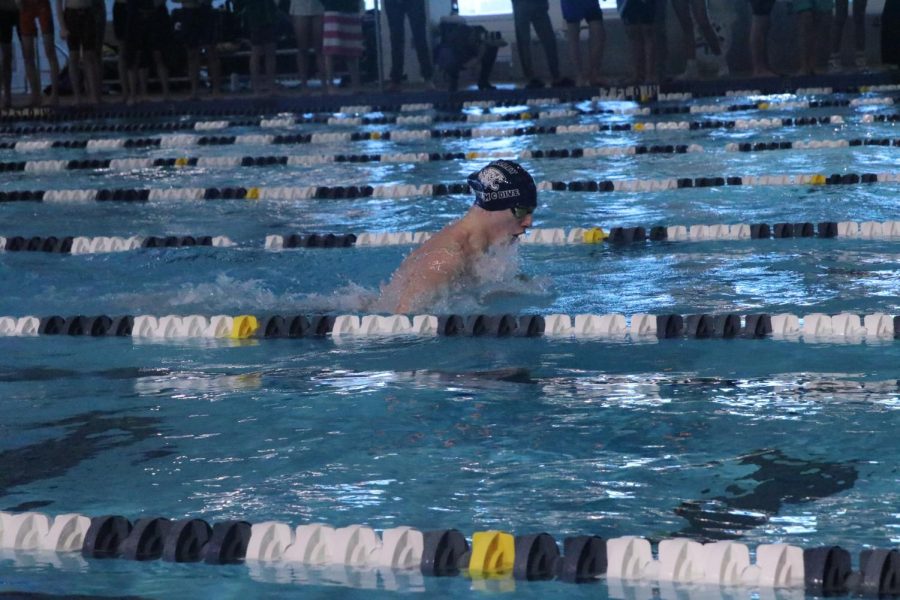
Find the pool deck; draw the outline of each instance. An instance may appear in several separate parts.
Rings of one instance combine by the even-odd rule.
[[[99,107],[73,106],[70,96],[62,98],[60,107],[32,109],[21,107],[0,111],[0,121],[51,120],[154,116],[166,114],[196,113],[209,115],[222,114],[270,114],[280,112],[325,112],[338,110],[341,106],[354,105],[393,106],[405,103],[455,103],[477,101],[505,102],[554,97],[562,101],[588,99],[598,94],[599,87],[550,88],[525,90],[508,83],[499,85],[497,90],[484,91],[469,89],[453,93],[440,90],[417,89],[413,86],[402,92],[388,93],[371,86],[358,93],[342,93],[331,95],[297,92],[286,88],[275,95],[261,96],[245,93],[224,94],[217,98],[208,97],[198,100],[189,99],[186,95],[167,101],[158,98],[130,106],[109,96]],[[862,86],[900,84],[900,69],[884,69],[879,71],[829,74],[797,77],[743,78],[738,77],[726,79],[664,82],[660,87],[660,92],[671,93],[691,92],[695,96],[719,96],[730,90],[759,90],[761,94],[791,93],[800,88],[829,87],[835,90],[855,91]],[[25,97],[18,97],[15,102],[17,106],[24,103]]]

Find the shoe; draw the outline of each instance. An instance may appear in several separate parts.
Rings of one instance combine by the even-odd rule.
[[[834,73],[838,73],[843,71],[843,66],[839,55],[831,55],[828,62],[827,68],[827,72]]]
[[[685,70],[680,74],[674,77],[675,80],[693,80],[699,78],[699,72],[696,60],[688,60],[686,63]]]
[[[574,87],[574,82],[570,78],[564,77],[559,79],[558,79],[553,82],[552,87],[557,88],[563,88]]]
[[[723,56],[718,66],[717,73],[717,78],[727,78],[730,74],[730,70]]]
[[[525,84],[524,89],[543,89],[545,86],[544,82],[537,78],[533,78]]]

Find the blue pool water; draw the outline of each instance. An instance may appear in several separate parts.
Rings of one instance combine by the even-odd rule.
[[[854,344],[743,340],[664,340],[648,343],[529,339],[141,341],[135,338],[0,338],[0,510],[228,519],[420,528],[497,529],[518,533],[637,535],[656,540],[677,536],[813,546],[839,544],[850,550],[896,547],[900,539],[897,450],[899,347],[894,342]],[[265,235],[289,233],[436,230],[466,210],[468,197],[388,199],[45,204],[0,204],[0,235],[226,235],[238,244],[232,248],[152,249],[80,256],[0,252],[0,315],[363,313],[410,247],[265,251]],[[494,276],[443,299],[433,312],[550,313],[898,312],[897,243],[890,240],[808,239],[658,243],[632,246],[527,246],[487,262]],[[195,146],[185,149],[54,150],[27,154],[0,150],[0,160],[508,150],[664,143],[700,143],[704,154],[527,160],[537,181],[817,173],[894,172],[898,148],[878,147],[726,153],[727,142],[895,137],[896,125],[859,123],[867,109],[787,111],[774,116],[842,114],[847,125],[736,131],[717,130],[536,136],[514,138],[275,147]],[[607,597],[608,587],[421,577],[292,565],[214,567],[118,561],[8,551],[0,556],[0,591],[139,596],[288,597],[300,593],[371,597],[375,590],[462,596],[486,590],[532,597]],[[633,193],[542,192],[537,227],[895,220],[897,183],[846,186],[728,187]],[[304,167],[154,169],[121,174],[104,170],[5,177],[0,190],[126,187],[296,186],[458,182],[485,160],[417,164],[339,164]],[[590,116],[577,122],[632,122],[650,117]],[[107,134],[39,134],[33,138],[102,137]]]

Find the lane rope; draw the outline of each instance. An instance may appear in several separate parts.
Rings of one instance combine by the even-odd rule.
[[[631,244],[652,241],[691,242],[807,238],[870,240],[895,240],[900,238],[900,221],[830,222],[813,222],[790,223],[725,224],[709,225],[704,224],[642,227],[612,227],[607,231],[600,227],[572,228],[533,228],[519,238],[519,243],[529,245]],[[227,236],[170,236],[0,236],[0,252],[38,252],[75,255],[130,251],[147,248],[176,248],[200,246],[222,248],[238,246]],[[326,248],[377,247],[422,244],[435,234],[429,231],[399,231],[391,232],[276,234],[267,235],[261,247],[270,250],[305,248]],[[260,247],[260,244],[243,244],[242,247]]]
[[[45,336],[129,337],[163,340],[192,339],[239,339],[329,337],[336,342],[358,339],[394,337],[543,337],[557,339],[595,339],[645,341],[664,339],[759,339],[766,338],[813,343],[878,343],[900,338],[900,317],[878,312],[864,315],[846,312],[834,315],[815,313],[799,316],[789,313],[658,314],[636,313],[627,318],[624,314],[534,315],[416,315],[350,314],[328,315],[200,315],[46,316],[0,317],[0,337]]]
[[[400,184],[352,186],[215,187],[205,188],[130,188],[27,190],[0,191],[0,202],[57,202],[61,203],[102,201],[129,202],[204,200],[250,200],[289,201],[319,199],[383,198],[406,199],[469,194],[467,183],[425,184]],[[686,177],[679,178],[554,181],[537,182],[537,189],[541,191],[588,192],[656,192],[679,189],[735,187],[740,186],[820,186],[900,183],[900,172],[881,173],[790,174],[768,175]]]
[[[506,150],[454,152],[418,152],[373,154],[301,155],[235,156],[208,156],[153,158],[130,157],[111,159],[82,159],[0,162],[0,172],[20,172],[38,174],[54,173],[75,170],[98,170],[109,169],[120,173],[128,171],[155,168],[221,168],[287,166],[307,166],[332,163],[412,163],[502,158],[511,158],[516,160],[566,158],[635,156],[649,156],[663,154],[703,153],[709,151],[697,144],[666,143],[650,145],[587,147],[545,149],[514,152]],[[732,142],[724,146],[725,152],[758,152],[762,151],[830,149],[867,146],[900,147],[900,138],[854,138],[825,140],[750,142]]]
[[[156,137],[130,138],[70,139],[66,140],[42,139],[21,140],[14,142],[0,142],[0,148],[20,152],[32,152],[58,148],[83,149],[90,151],[110,151],[125,148],[173,148],[182,149],[193,146],[326,144],[377,141],[416,141],[436,139],[514,137],[538,135],[585,134],[628,131],[649,133],[658,131],[724,129],[748,130],[782,128],[800,126],[845,125],[845,119],[838,115],[819,117],[741,119],[732,120],[666,121],[610,124],[583,124],[538,126],[395,130],[391,131],[325,132],[286,134],[262,134],[212,135],[173,134]]]
[[[341,107],[339,114],[319,114],[311,115],[284,113],[272,116],[238,120],[204,120],[168,122],[71,124],[65,125],[0,127],[0,134],[27,135],[46,133],[129,132],[158,131],[220,131],[233,128],[289,128],[301,125],[358,126],[379,125],[426,125],[444,123],[488,123],[493,122],[543,120],[604,115],[639,116],[685,114],[713,114],[733,112],[768,111],[785,111],[816,108],[837,108],[871,106],[894,106],[893,98],[859,98],[851,100],[797,101],[762,101],[733,105],[718,104],[651,107],[562,107],[558,98],[542,99],[527,103],[535,106],[546,105],[554,108],[536,112],[528,111],[492,113],[493,112],[404,116],[358,116],[374,113],[374,106]],[[490,103],[474,103],[461,108],[478,108],[487,111],[497,106]],[[611,99],[597,96],[591,99],[592,103],[597,104]]]
[[[900,552],[895,549],[865,549],[860,552],[858,572],[852,569],[850,552],[838,546],[805,548],[786,544],[761,544],[754,549],[755,563],[750,562],[750,546],[732,541],[704,543],[679,537],[658,541],[656,559],[649,539],[631,536],[604,539],[592,534],[565,537],[561,546],[550,534],[515,535],[501,530],[475,531],[469,540],[457,529],[423,531],[403,525],[378,531],[362,524],[336,528],[322,523],[296,526],[274,521],[251,523],[237,519],[211,524],[197,517],[174,520],[161,517],[144,517],[131,521],[115,514],[91,518],[74,512],[53,517],[36,512],[0,513],[0,548],[28,552],[80,553],[84,559],[159,560],[182,563],[204,562],[213,565],[246,563],[250,569],[280,564],[337,565],[378,572],[389,582],[398,571],[429,576],[463,576],[475,581],[491,579],[526,581],[553,580],[575,584],[593,582],[605,576],[612,597],[629,582],[669,584],[702,584],[732,587],[803,589],[807,595],[825,596],[843,594],[880,597],[900,594]]]

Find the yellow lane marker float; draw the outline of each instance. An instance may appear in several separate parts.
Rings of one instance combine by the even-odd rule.
[[[473,533],[471,556],[469,564],[469,574],[471,578],[483,578],[495,576],[501,576],[512,572],[515,559],[515,547],[514,538],[511,534],[499,531],[488,531]]]
[[[240,315],[233,318],[233,329],[230,337],[233,339],[245,339],[251,337],[259,328],[259,324],[257,318],[251,315]]]
[[[597,227],[586,230],[583,234],[583,239],[584,243],[589,244],[595,244],[603,242],[609,235],[602,229]]]

